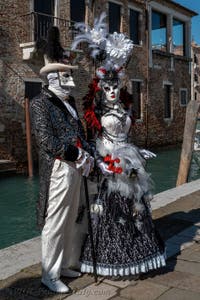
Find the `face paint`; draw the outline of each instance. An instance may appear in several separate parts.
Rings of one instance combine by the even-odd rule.
[[[119,93],[119,85],[117,81],[115,83],[115,81],[113,82],[102,82],[102,87],[105,97],[105,99],[109,102],[110,102],[114,103],[118,101]]]

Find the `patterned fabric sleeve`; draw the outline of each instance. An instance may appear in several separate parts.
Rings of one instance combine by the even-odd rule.
[[[33,130],[36,140],[38,147],[47,153],[52,157],[59,157],[66,160],[73,161],[77,160],[78,154],[78,148],[70,144],[68,139],[63,140],[54,135],[51,119],[45,99],[38,98],[33,99],[30,104],[30,109],[32,125]]]

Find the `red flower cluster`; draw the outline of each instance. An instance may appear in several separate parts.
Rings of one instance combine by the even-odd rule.
[[[114,164],[115,163],[119,164],[120,163],[120,159],[118,158],[113,159],[112,160],[111,155],[108,155],[104,157],[104,162],[109,163],[108,166],[108,168],[106,168],[114,173],[121,174],[123,170],[121,167],[115,167]]]

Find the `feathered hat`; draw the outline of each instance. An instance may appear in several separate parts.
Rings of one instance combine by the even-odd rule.
[[[133,47],[133,42],[129,39],[122,33],[115,32],[112,34],[108,33],[107,25],[104,21],[106,17],[106,13],[102,13],[99,18],[95,19],[93,28],[90,28],[90,26],[83,23],[78,23],[75,25],[78,30],[81,33],[76,36],[72,44],[72,50],[75,50],[80,42],[87,42],[91,51],[91,56],[99,65],[96,71],[96,74],[99,79],[104,79],[119,78],[123,77],[124,73],[123,70],[131,54]]]

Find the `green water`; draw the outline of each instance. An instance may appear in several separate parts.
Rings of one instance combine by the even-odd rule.
[[[156,158],[148,160],[147,163],[147,171],[150,173],[155,185],[154,189],[154,193],[158,193],[171,188],[175,186],[178,172],[179,164],[181,149],[179,148],[172,148],[168,149],[164,149],[154,150],[153,151],[157,156]]]
[[[32,180],[22,176],[12,176],[14,177],[0,178],[0,249],[11,245],[37,236],[39,233],[36,227],[35,210],[35,205],[38,193],[38,176],[34,177]],[[181,148],[176,148],[174,149],[166,149],[154,151],[157,154],[157,158],[149,160],[147,166],[147,171],[150,173],[155,184],[155,193],[157,193],[175,187],[179,164]],[[195,179],[200,178],[200,168],[193,160],[192,171],[190,175],[190,181]]]
[[[39,233],[36,228],[35,223],[35,204],[37,196],[38,188],[38,177],[31,180],[26,177],[22,176],[13,176],[15,177],[0,178],[0,248],[4,248],[13,244],[29,239],[38,235]]]

